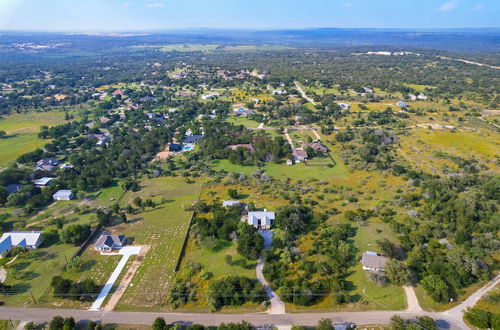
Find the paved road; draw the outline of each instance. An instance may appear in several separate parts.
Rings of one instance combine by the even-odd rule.
[[[0,308],[0,319],[14,319],[24,321],[44,322],[49,321],[55,316],[74,317],[76,321],[86,320],[100,321],[104,323],[135,324],[152,324],[155,318],[162,317],[169,323],[177,322],[202,324],[215,326],[223,323],[238,322],[245,320],[256,326],[263,325],[285,326],[298,325],[312,326],[317,324],[319,319],[328,318],[338,323],[343,322],[351,322],[359,324],[388,324],[392,315],[397,314],[408,319],[419,315],[427,315],[435,318],[444,329],[465,329],[458,324],[443,318],[439,313],[424,313],[416,314],[405,312],[388,312],[384,311],[329,313],[307,313],[273,314],[262,313],[246,314],[222,314],[172,313],[126,312],[90,311],[65,309],[19,308],[6,308]]]
[[[462,319],[463,313],[467,308],[472,307],[477,303],[479,299],[491,290],[497,285],[500,284],[500,275],[497,275],[494,279],[484,286],[475,292],[460,304],[455,307],[443,312],[443,314],[450,318],[457,319]]]
[[[222,323],[239,322],[244,319],[256,326],[263,325],[273,325],[277,327],[282,327],[294,325],[300,325],[311,326],[317,324],[319,319],[328,318],[336,322],[350,322],[358,324],[388,324],[392,315],[397,314],[405,318],[410,318],[418,316],[430,316],[436,320],[440,329],[459,330],[468,329],[462,320],[462,310],[469,306],[473,306],[479,298],[500,283],[500,275],[472,295],[461,304],[451,310],[440,313],[423,312],[415,313],[407,311],[380,311],[358,312],[316,313],[269,314],[265,313],[241,314],[165,313],[133,312],[117,312],[62,309],[32,308],[18,308],[0,307],[0,319],[8,319],[24,321],[44,322],[49,321],[55,316],[67,317],[71,316],[78,320],[92,320],[107,323],[134,324],[150,324],[158,317],[163,317],[169,323],[177,322],[190,323],[196,323],[206,325],[218,325]]]
[[[103,303],[107,295],[108,295],[117,279],[122,271],[131,255],[138,254],[140,253],[141,247],[128,246],[121,249],[118,254],[123,255],[123,256],[103,288],[97,298],[92,305],[89,310],[92,311],[98,311]]]

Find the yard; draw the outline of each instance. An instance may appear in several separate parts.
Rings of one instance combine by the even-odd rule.
[[[67,260],[76,252],[77,248],[76,246],[64,244],[51,244],[45,241],[39,249],[23,254],[16,258],[15,261],[7,266],[7,279],[4,284],[11,286],[8,295],[3,295],[0,299],[8,306],[23,306],[26,304],[30,306],[34,306],[34,302],[30,294],[30,290],[37,302],[50,292],[50,283],[53,276],[58,275],[62,272]]]
[[[184,209],[190,205],[198,199],[203,182],[186,183],[183,178],[157,178],[142,181],[142,189],[138,192],[127,192],[121,201],[122,208],[132,202],[138,196],[143,199],[152,198],[157,205],[154,209],[147,209],[137,214],[126,224],[122,224],[113,228],[113,232],[125,235],[133,240],[133,245],[150,246],[150,249],[118,304],[116,309],[123,310],[143,310],[160,309],[164,305],[169,286],[174,276],[174,270],[181,251],[184,239],[188,229],[192,213]]]

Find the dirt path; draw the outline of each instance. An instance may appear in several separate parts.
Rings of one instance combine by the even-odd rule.
[[[307,96],[305,92],[303,91],[301,87],[297,81],[294,82],[297,89],[300,93],[303,98],[314,105],[316,105],[316,103],[311,97]]]
[[[140,254],[134,260],[124,275],[117,288],[108,301],[107,305],[102,309],[105,311],[112,311],[116,306],[119,301],[123,295],[127,287],[128,287],[136,272],[142,262],[150,247],[151,246],[142,246]]]
[[[315,135],[317,140],[321,140],[321,137],[317,131],[317,129],[315,128],[311,128],[312,133]]]
[[[294,148],[293,143],[293,141],[290,136],[288,132],[288,128],[286,128],[284,132],[284,134],[287,140],[291,147],[292,148]]]

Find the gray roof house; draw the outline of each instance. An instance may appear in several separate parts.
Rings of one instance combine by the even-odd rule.
[[[308,156],[306,151],[294,148],[292,150],[292,156],[294,161],[296,162],[300,162],[304,161],[308,159]]]
[[[363,252],[361,260],[362,265],[364,270],[379,271],[384,271],[384,268],[386,263],[389,259],[385,257],[381,256],[379,256],[376,252],[366,251],[367,252]]]
[[[126,237],[123,235],[118,235],[102,234],[99,238],[94,245],[95,250],[98,250],[102,252],[109,252],[113,250],[120,249],[126,244]]]
[[[7,255],[13,247],[19,246],[28,249],[37,249],[41,244],[43,240],[42,232],[32,231],[33,232],[25,231],[14,231],[12,232],[4,233],[0,239],[0,257]]]
[[[47,158],[38,161],[36,166],[34,170],[48,171],[49,172],[53,171],[55,167],[59,165],[59,161],[57,159],[53,158]]]
[[[270,229],[275,219],[275,212],[271,212],[266,210],[264,211],[253,211],[248,213],[248,224],[249,224],[259,229]]]
[[[75,197],[71,190],[60,190],[53,194],[53,199],[57,201],[59,200],[63,200],[67,201],[71,200]]]
[[[406,108],[410,106],[410,105],[403,101],[399,101],[395,104],[398,104],[396,105],[402,108]]]

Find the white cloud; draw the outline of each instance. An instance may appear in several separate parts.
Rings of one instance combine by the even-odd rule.
[[[348,3],[344,3],[343,7],[347,8],[352,6],[352,3],[350,2],[346,2]]]
[[[450,11],[454,9],[458,6],[458,0],[452,0],[445,3],[438,8],[438,11],[447,12],[445,11]]]
[[[474,11],[479,11],[483,9],[484,8],[483,4],[478,4],[472,8]]]
[[[146,5],[146,7],[151,8],[157,8],[164,7],[164,4],[162,3],[150,3]]]
[[[121,5],[123,5],[123,7],[127,8],[133,5],[132,4],[131,2],[125,2]]]

